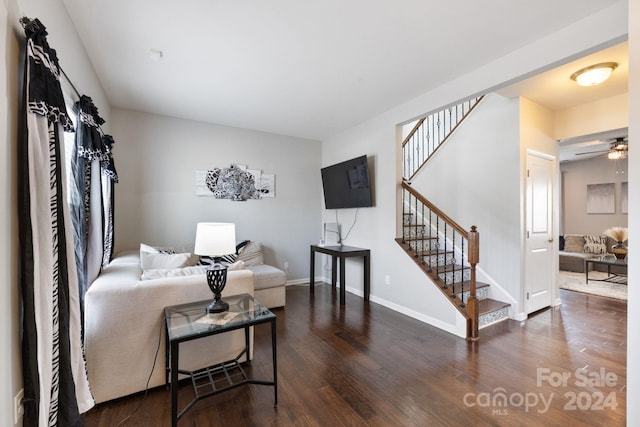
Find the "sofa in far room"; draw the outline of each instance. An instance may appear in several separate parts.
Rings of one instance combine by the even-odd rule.
[[[588,257],[610,253],[610,247],[616,243],[612,238],[602,235],[565,234],[560,236],[559,269],[565,271],[584,273],[584,260]],[[606,266],[597,265],[596,270],[606,271]],[[589,264],[590,272],[593,268],[593,264]]]

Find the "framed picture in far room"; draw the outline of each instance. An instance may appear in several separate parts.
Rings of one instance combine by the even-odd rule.
[[[611,214],[615,213],[615,183],[607,183],[603,184],[587,184],[587,193],[586,206],[587,214]]]

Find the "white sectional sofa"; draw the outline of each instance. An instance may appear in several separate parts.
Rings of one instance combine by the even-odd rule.
[[[106,267],[92,284],[85,296],[84,344],[89,381],[92,393],[97,403],[103,402],[144,390],[150,374],[149,388],[165,384],[165,356],[164,307],[212,298],[212,294],[207,285],[205,274],[195,274],[176,277],[161,277],[148,280],[141,280],[142,273],[139,250],[122,252]],[[227,296],[248,293],[255,296],[262,304],[270,308],[284,306],[286,275],[279,269],[263,264],[261,245],[256,244],[248,247],[243,257],[238,255],[247,268],[228,272],[227,283],[222,295]],[[231,359],[237,356],[244,346],[244,332],[240,330],[185,343],[181,347],[180,368],[189,370],[199,368]]]

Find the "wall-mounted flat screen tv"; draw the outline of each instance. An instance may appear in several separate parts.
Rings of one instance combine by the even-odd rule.
[[[326,209],[356,208],[359,207],[369,207],[373,206],[367,156],[364,155],[359,157],[333,165],[322,168],[321,171],[325,203]]]

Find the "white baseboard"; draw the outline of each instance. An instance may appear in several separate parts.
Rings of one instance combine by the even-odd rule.
[[[296,285],[305,285],[309,286],[309,279],[296,279],[292,280],[288,280],[285,285],[285,286]]]
[[[512,319],[518,321],[523,321],[527,319],[528,317],[528,315],[526,313],[522,312],[518,313],[514,313]]]

